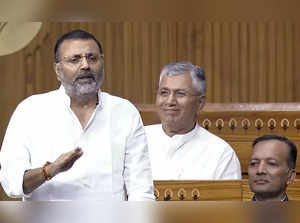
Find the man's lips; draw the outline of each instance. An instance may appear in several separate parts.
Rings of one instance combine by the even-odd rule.
[[[260,185],[262,185],[268,183],[270,182],[266,179],[257,179],[253,181],[255,182],[253,183]]]
[[[91,80],[89,79],[95,80],[94,76],[90,75],[86,75],[84,76],[80,76],[76,78],[76,81],[80,80],[78,81],[83,80]]]
[[[94,80],[94,77],[90,75],[86,75],[88,76],[82,76],[75,78],[78,79],[84,79],[93,78]]]

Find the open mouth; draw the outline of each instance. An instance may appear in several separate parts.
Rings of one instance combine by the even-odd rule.
[[[77,76],[76,81],[85,82],[95,81],[95,78],[93,76],[89,75],[85,76],[78,77]]]
[[[255,180],[254,183],[258,185],[262,185],[268,183],[269,183],[269,181],[265,179],[257,179],[259,180]]]

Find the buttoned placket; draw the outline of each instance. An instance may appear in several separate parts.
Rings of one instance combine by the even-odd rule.
[[[180,179],[184,168],[185,167],[181,166],[179,162],[174,162],[174,160],[176,157],[174,155],[193,137],[194,137],[196,133],[198,128],[198,124],[196,124],[195,128],[191,131],[190,132],[183,135],[174,135],[174,136],[170,138],[169,146],[168,150],[166,154],[166,160],[168,160],[169,164],[170,165],[175,178],[178,179]]]
[[[66,92],[62,92],[64,95],[64,102],[67,109],[72,118],[74,125],[74,126],[77,130],[78,134],[76,138],[76,140],[74,140],[74,148],[79,147],[81,147],[80,143],[81,139],[92,123],[95,117],[96,113],[97,112],[101,110],[102,108],[101,92],[99,89],[98,94],[98,102],[91,117],[90,118],[85,128],[83,129],[81,124],[78,118],[71,108],[70,105],[71,105],[71,101],[69,96],[64,93]],[[60,90],[64,91],[63,87],[62,89],[61,87]]]

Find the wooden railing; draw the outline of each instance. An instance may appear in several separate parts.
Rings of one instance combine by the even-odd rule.
[[[250,201],[253,196],[248,184],[248,180],[244,179],[243,180],[227,181],[155,181],[155,195],[158,201]],[[287,191],[290,200],[300,200],[300,180],[295,180],[292,184],[288,186]]]

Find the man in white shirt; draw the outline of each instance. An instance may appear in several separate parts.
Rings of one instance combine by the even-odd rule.
[[[205,73],[199,66],[195,66],[188,62],[178,62],[166,65],[163,69],[160,75],[159,86],[156,99],[156,105],[161,124],[147,126],[145,128],[148,141],[150,158],[152,167],[152,171],[154,180],[232,180],[241,179],[240,163],[234,151],[225,141],[209,132],[197,124],[197,117],[205,103],[205,96],[206,88]]]
[[[0,155],[2,185],[7,194],[12,197],[21,197],[25,200],[105,200],[109,199],[122,200],[153,200],[153,183],[146,139],[139,113],[131,103],[126,100],[101,92],[100,87],[104,78],[104,58],[101,45],[93,35],[81,30],[74,30],[61,37],[57,42],[55,48],[55,62],[54,66],[58,79],[61,83],[61,87],[57,90],[48,93],[32,96],[26,99],[18,105],[10,121],[3,143]]]

